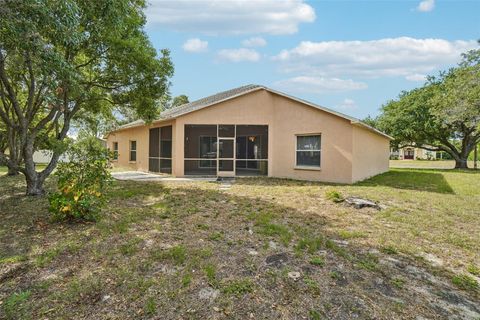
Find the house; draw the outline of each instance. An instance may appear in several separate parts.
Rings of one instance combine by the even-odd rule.
[[[220,93],[162,112],[160,119],[148,125],[141,121],[136,121],[120,127],[107,135],[107,145],[115,154],[114,165],[135,170],[172,174],[179,177],[188,176],[266,176],[343,183],[352,183],[386,171],[389,167],[390,137],[354,118],[269,88],[258,85],[247,85]]]
[[[390,157],[395,160],[433,160],[437,159],[437,154],[441,159],[441,153],[439,152],[427,150],[421,148],[413,147],[404,147],[397,149],[391,148]]]

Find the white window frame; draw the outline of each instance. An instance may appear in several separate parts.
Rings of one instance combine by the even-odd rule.
[[[118,161],[119,155],[119,145],[118,141],[113,141],[112,144],[113,153],[113,157],[112,161]],[[116,145],[116,150],[115,148]]]
[[[296,134],[295,137],[295,169],[306,170],[321,170],[322,162],[322,134],[320,133],[309,133],[307,134]],[[300,151],[304,151],[319,152],[320,161],[320,165],[319,166],[315,166],[298,164],[297,161],[297,153]],[[319,145],[321,147],[317,150],[308,150],[298,149],[298,137],[320,137],[320,141]]]
[[[137,155],[137,141],[135,140],[129,140],[129,163],[136,163]],[[135,152],[135,160],[132,160],[132,156],[131,158],[132,152]],[[135,150],[132,150],[132,142],[135,142]]]

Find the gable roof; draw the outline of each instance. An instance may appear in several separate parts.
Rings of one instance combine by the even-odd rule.
[[[214,94],[204,98],[199,99],[189,103],[161,112],[160,119],[154,122],[162,121],[170,119],[174,119],[184,115],[219,103],[225,101],[259,90],[264,90],[287,98],[315,108],[323,111],[332,114],[350,121],[352,125],[356,125],[367,129],[390,139],[394,139],[392,137],[364,123],[358,119],[330,109],[313,103],[296,97],[294,97],[282,92],[274,90],[262,85],[250,84]],[[145,121],[140,120],[135,121],[119,127],[115,131],[138,126],[144,125]]]

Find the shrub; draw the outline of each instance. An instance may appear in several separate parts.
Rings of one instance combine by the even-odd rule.
[[[105,192],[111,178],[108,168],[109,164],[109,151],[94,137],[89,137],[81,140],[69,147],[66,154],[68,162],[60,163],[55,174],[58,179],[58,191],[49,196],[50,210],[54,220],[59,221],[86,220],[94,221],[97,219],[101,209],[105,202]]]
[[[338,203],[344,201],[344,198],[341,193],[335,190],[329,190],[325,192],[326,199],[333,201],[333,202]]]

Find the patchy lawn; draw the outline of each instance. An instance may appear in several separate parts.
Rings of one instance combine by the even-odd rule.
[[[480,273],[480,174],[469,171],[411,170],[394,170],[353,186],[323,184],[277,179],[238,179],[230,188],[209,182],[116,182],[109,195],[110,199],[102,220],[95,224],[53,224],[49,222],[46,198],[24,198],[22,177],[0,176],[0,318],[15,319],[151,319],[247,319],[328,319],[415,318],[419,316],[430,319],[476,319],[480,317],[478,277]],[[356,209],[326,199],[326,192],[335,191],[344,196],[356,195],[377,201],[386,209]]]
[[[455,160],[438,160],[434,161],[426,160],[390,160],[390,168],[412,168],[447,169],[453,169],[455,166]],[[474,167],[474,161],[468,161],[467,165],[470,169]],[[476,161],[479,168],[480,168],[480,161]]]

